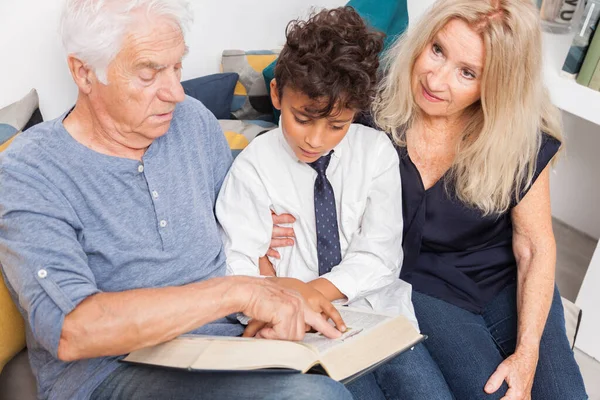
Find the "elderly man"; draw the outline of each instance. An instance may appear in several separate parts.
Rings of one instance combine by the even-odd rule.
[[[180,82],[182,58],[187,51],[183,34],[191,12],[184,0],[68,0],[61,24],[70,72],[80,92],[75,107],[55,120],[43,123],[21,135],[0,158],[0,257],[6,282],[26,321],[29,352],[41,399],[103,399],[304,398],[343,399],[351,397],[342,385],[322,376],[275,373],[235,374],[231,373],[197,374],[119,364],[121,356],[138,348],[161,343],[187,332],[221,335],[241,335],[243,328],[229,314],[241,312],[269,324],[261,336],[276,339],[301,339],[307,324],[333,338],[340,334],[319,315],[306,307],[300,296],[266,279],[225,276],[225,259],[213,210],[215,198],[231,162],[231,154],[216,120],[200,103],[184,95]]]

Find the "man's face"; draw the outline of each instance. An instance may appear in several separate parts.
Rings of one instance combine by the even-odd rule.
[[[160,137],[168,131],[176,103],[183,101],[185,97],[183,89],[180,83],[182,59],[186,52],[186,48],[181,30],[169,20],[164,18],[155,18],[151,19],[142,19],[125,38],[121,50],[109,66],[107,71],[108,85],[95,81],[90,94],[90,102],[95,111],[108,129],[115,130],[126,139],[129,145],[135,147],[137,143],[146,143]]]
[[[313,116],[311,110],[318,109],[322,104],[310,98],[304,94],[292,88],[285,87],[281,97],[279,97],[276,84],[274,79],[271,84],[271,93],[274,106],[281,111],[281,126],[285,138],[299,160],[308,163],[314,162],[323,155],[328,153],[341,142],[347,133],[354,118],[356,112],[351,109],[338,110],[328,117],[318,118]]]

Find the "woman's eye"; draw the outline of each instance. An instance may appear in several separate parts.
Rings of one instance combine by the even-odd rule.
[[[463,69],[461,72],[462,76],[468,79],[475,79],[476,77],[474,73],[469,70]]]
[[[438,44],[434,43],[432,46],[432,50],[434,54],[438,55],[442,54],[442,50],[440,46]]]

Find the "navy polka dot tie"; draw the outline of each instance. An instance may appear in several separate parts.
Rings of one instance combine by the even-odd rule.
[[[318,174],[315,182],[314,191],[314,197],[317,237],[317,244],[319,268],[319,276],[327,273],[335,266],[341,263],[341,254],[335,200],[333,188],[326,176],[326,171],[330,161],[333,150],[328,154],[309,164]]]

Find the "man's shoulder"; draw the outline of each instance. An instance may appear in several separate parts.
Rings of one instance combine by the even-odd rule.
[[[21,167],[25,168],[29,165],[37,165],[47,158],[49,153],[53,152],[60,151],[61,146],[56,146],[54,142],[61,139],[55,133],[57,119],[40,123],[19,134],[4,152],[0,153],[0,167],[7,168],[17,168]],[[65,148],[65,154],[68,153]]]
[[[179,122],[190,123],[207,123],[216,119],[212,113],[198,100],[190,96],[186,95],[184,100],[176,105],[175,110],[175,120]]]

